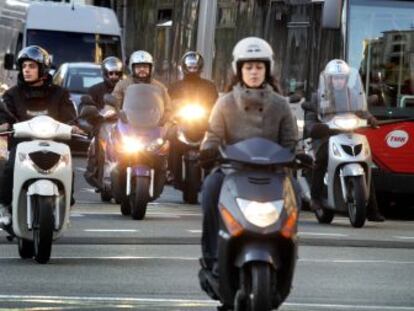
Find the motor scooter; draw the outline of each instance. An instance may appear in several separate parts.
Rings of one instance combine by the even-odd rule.
[[[295,187],[292,171],[297,165],[294,153],[269,140],[262,138],[251,138],[220,149],[221,159],[220,169],[225,175],[219,198],[220,226],[218,236],[218,278],[214,278],[200,272],[200,282],[204,290],[214,299],[218,299],[222,304],[219,310],[235,310],[264,311],[276,309],[284,302],[290,291],[297,258],[297,229],[299,196]]]
[[[174,118],[176,125],[176,149],[170,152],[177,153],[173,155],[173,170],[174,179],[173,184],[175,188],[181,190],[183,195],[183,201],[190,204],[197,204],[198,194],[201,189],[201,185],[205,175],[205,170],[200,167],[198,159],[201,142],[207,129],[209,112],[205,107],[198,102],[187,102],[179,102],[180,107],[177,111]]]
[[[66,229],[69,221],[69,211],[71,199],[73,175],[71,151],[66,142],[70,141],[74,137],[86,138],[82,135],[72,134],[72,126],[59,122],[48,116],[37,116],[27,121],[15,123],[12,131],[2,133],[2,135],[9,134],[13,135],[14,139],[23,140],[17,144],[14,172],[12,210],[12,233],[17,237],[19,254],[21,258],[33,258],[40,263],[47,263],[50,258],[53,241],[60,237]]]
[[[121,201],[121,214],[130,215],[134,219],[140,220],[144,218],[148,203],[158,198],[162,193],[166,179],[167,162],[170,142],[166,139],[167,129],[160,125],[163,113],[163,101],[158,88],[147,84],[135,84],[127,88],[122,109],[119,114],[119,118],[112,132],[108,150],[114,163],[110,173],[111,177],[111,186],[114,197]]]

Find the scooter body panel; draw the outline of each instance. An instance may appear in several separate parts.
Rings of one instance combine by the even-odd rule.
[[[52,141],[36,140],[19,143],[16,150],[16,160],[14,169],[12,213],[13,217],[13,229],[17,237],[33,240],[33,235],[27,224],[28,196],[55,196],[57,209],[54,211],[60,214],[54,218],[60,220],[59,229],[54,231],[53,238],[55,239],[59,237],[65,229],[69,221],[69,213],[73,174],[70,148],[65,144]],[[38,152],[46,154],[54,153],[55,157],[60,156],[54,167],[48,171],[40,171],[33,166],[33,161],[29,159],[29,154]],[[65,158],[65,164],[61,165],[62,158]]]

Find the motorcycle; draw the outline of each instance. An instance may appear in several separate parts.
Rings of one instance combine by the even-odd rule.
[[[13,130],[1,134],[12,134],[15,139],[24,139],[25,141],[18,143],[16,151],[16,161],[14,171],[12,211],[12,233],[18,238],[18,249],[20,257],[24,259],[33,257],[39,263],[47,263],[50,258],[53,241],[62,235],[68,224],[71,199],[73,174],[71,153],[68,145],[59,141],[68,141],[75,137],[83,137],[83,135],[72,134],[72,126],[59,122],[48,116],[38,116],[26,121],[13,124]]]
[[[359,116],[366,110],[366,100],[361,81],[356,70],[352,69],[350,80],[351,85],[346,86],[345,96],[335,94],[335,90],[329,89],[329,85],[324,85],[319,92],[319,117],[324,123],[315,124],[310,134],[312,141],[307,140],[304,145],[304,152],[315,158],[315,152],[312,139],[323,140],[328,138],[328,163],[323,185],[323,191],[322,208],[315,210],[315,216],[320,223],[331,223],[336,212],[348,214],[351,225],[356,228],[362,227],[366,220],[368,202],[370,197],[372,160],[370,146],[366,137],[355,132],[360,129],[367,126],[367,121]],[[303,190],[305,200],[310,201],[310,174],[300,174],[298,178]],[[321,76],[320,83],[327,80]]]
[[[218,299],[223,305],[219,310],[237,310],[264,311],[278,308],[288,296],[291,287],[297,256],[297,224],[299,210],[297,192],[293,182],[292,171],[296,164],[295,156],[292,152],[269,140],[262,138],[251,138],[220,149],[221,157],[221,169],[225,175],[219,199],[220,225],[218,236],[218,279],[208,277],[203,280],[200,273],[200,281],[204,290],[214,299]]]
[[[173,184],[175,188],[181,190],[183,194],[183,201],[187,203],[193,204],[197,203],[198,194],[201,189],[202,180],[204,179],[205,172],[200,166],[198,161],[200,145],[208,126],[208,118],[209,112],[200,104],[195,102],[193,103],[187,103],[181,106],[178,110],[175,116],[175,121],[177,126],[176,135],[176,149],[172,152],[175,152],[173,163],[173,169],[174,179]]]
[[[113,196],[111,186],[111,180],[110,173],[112,169],[113,163],[109,153],[107,151],[107,146],[116,121],[118,117],[116,109],[112,103],[107,103],[101,111],[98,111],[95,106],[89,105],[82,107],[81,113],[86,122],[88,122],[84,127],[86,130],[86,127],[92,128],[92,131],[97,131],[98,133],[91,141],[90,147],[91,149],[87,152],[91,152],[94,156],[98,157],[97,164],[97,174],[93,176],[88,174],[85,178],[92,184],[97,186],[99,190],[102,202],[110,202]],[[104,100],[109,97],[105,95]],[[121,202],[116,200],[119,204]],[[105,102],[111,102],[109,100]]]
[[[145,84],[138,84],[127,87],[122,110],[119,114],[119,118],[113,130],[108,150],[114,160],[114,164],[110,174],[113,195],[121,201],[121,214],[130,215],[133,219],[142,220],[145,216],[148,202],[155,200],[161,195],[166,179],[167,160],[169,149],[169,143],[165,138],[168,131],[159,125],[163,114],[163,101],[156,86]]]

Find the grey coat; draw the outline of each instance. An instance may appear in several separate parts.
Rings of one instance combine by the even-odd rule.
[[[242,140],[254,137],[262,137],[276,142],[285,147],[293,149],[298,138],[297,127],[292,114],[288,103],[286,99],[278,94],[268,85],[261,89],[251,89],[243,87],[239,84],[234,86],[233,90],[225,95],[219,98],[213,108],[209,121],[209,128],[200,149],[218,148],[219,144],[233,144]]]

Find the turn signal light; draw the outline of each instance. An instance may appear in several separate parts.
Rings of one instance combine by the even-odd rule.
[[[297,228],[296,224],[297,224],[298,213],[296,209],[295,209],[293,210],[292,210],[287,219],[283,227],[280,232],[283,237],[289,239],[296,238]]]
[[[224,206],[220,205],[219,207],[222,217],[227,228],[231,235],[236,237],[241,235],[243,231],[243,227],[235,220],[233,216]]]

